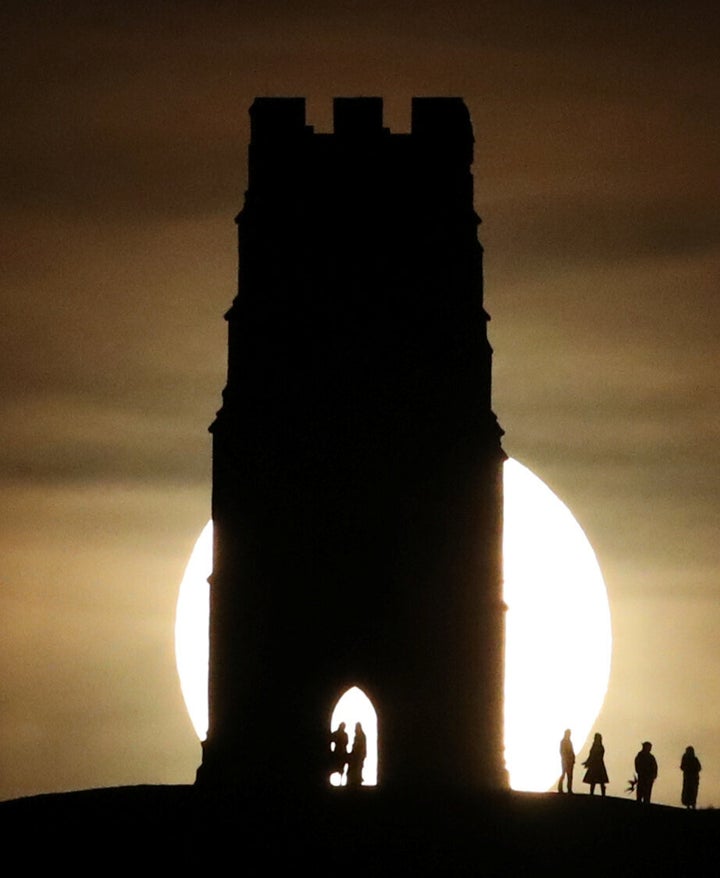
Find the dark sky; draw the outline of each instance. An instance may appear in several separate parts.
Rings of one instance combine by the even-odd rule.
[[[182,704],[174,666],[173,623],[177,588],[192,545],[210,511],[210,442],[206,430],[220,402],[225,362],[225,312],[235,294],[235,215],[243,203],[249,105],[256,95],[306,95],[310,122],[328,131],[333,95],[384,95],[388,126],[407,130],[411,95],[461,95],[471,109],[476,135],[476,199],[486,257],[486,298],[495,357],[494,407],[506,431],[505,449],[543,478],[572,509],[596,550],[608,584],[616,639],[609,696],[598,723],[606,744],[611,793],[622,796],[640,741],[651,739],[660,764],[657,800],[679,805],[680,756],[692,743],[704,765],[698,804],[720,806],[720,312],[716,306],[720,276],[720,6],[692,0],[445,2],[42,2],[5,0],[0,8],[2,136],[0,140],[0,498],[0,798],[89,786],[192,781],[201,754]]]

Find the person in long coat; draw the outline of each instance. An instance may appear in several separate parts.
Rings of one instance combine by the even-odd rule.
[[[594,794],[595,786],[599,783],[601,790],[602,797],[606,795],[606,785],[609,781],[604,761],[604,754],[605,750],[602,741],[602,737],[599,733],[595,733],[588,757],[582,764],[587,769],[583,778],[583,782],[590,785],[590,795]]]
[[[356,722],[355,727],[352,749],[348,755],[347,786],[351,787],[356,786],[361,786],[363,782],[362,770],[367,753],[367,749],[366,736],[363,730],[360,722]]]
[[[683,805],[690,809],[695,809],[696,805],[699,785],[699,776],[701,769],[700,760],[696,757],[693,746],[688,746],[682,758],[680,767],[683,774],[683,781],[681,799]]]

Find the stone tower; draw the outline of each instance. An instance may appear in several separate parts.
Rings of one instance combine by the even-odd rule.
[[[503,753],[502,463],[501,431],[491,408],[491,355],[483,304],[482,257],[473,202],[473,132],[465,103],[455,98],[414,98],[410,133],[394,134],[383,126],[381,98],[335,99],[333,133],[316,133],[306,123],[304,98],[261,98],[252,105],[248,187],[239,226],[239,292],[227,314],[230,356],[222,406],[213,425],[214,570],[211,579],[209,729],[197,782],[305,789],[327,785],[329,720],[336,701],[353,684],[365,691],[378,713],[379,787],[400,790],[412,787],[490,789],[507,787]]]

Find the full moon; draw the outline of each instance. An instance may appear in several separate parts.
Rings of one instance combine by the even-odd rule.
[[[543,791],[556,784],[560,773],[559,743],[565,729],[571,729],[575,752],[579,752],[590,732],[604,700],[610,673],[612,642],[610,614],[605,584],[591,544],[568,508],[535,474],[512,458],[504,466],[504,593],[506,605],[505,753],[512,788],[520,790]]]
[[[578,753],[591,731],[604,699],[610,672],[612,637],[607,591],[591,544],[568,508],[535,474],[511,458],[504,464],[504,596],[507,603],[505,669],[505,757],[513,790],[544,791],[554,786],[560,773],[559,743],[565,729],[570,727],[575,748]],[[201,740],[206,737],[208,724],[207,692],[209,591],[208,581],[212,566],[212,522],[208,522],[196,541],[179,590],[175,628],[176,661],[183,695],[193,727]],[[339,700],[331,723],[360,721],[368,734],[368,769],[376,754],[376,719],[372,706],[360,690],[353,689]],[[368,785],[375,783],[375,761],[363,780]]]

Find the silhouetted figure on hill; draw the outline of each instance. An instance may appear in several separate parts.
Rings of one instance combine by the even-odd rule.
[[[699,785],[699,776],[701,769],[701,765],[700,760],[696,757],[693,746],[688,746],[682,758],[680,767],[683,774],[683,781],[681,798],[682,804],[687,808],[695,810]]]
[[[332,732],[330,737],[331,755],[331,774],[338,773],[342,778],[348,759],[348,746],[349,738],[346,729],[346,722],[341,722],[336,729]]]
[[[558,784],[558,792],[563,793],[563,781],[567,779],[567,793],[573,793],[572,789],[574,766],[576,759],[571,737],[571,729],[566,729],[561,740],[559,749],[561,761],[561,775]]]
[[[635,788],[637,801],[641,803],[650,803],[653,785],[658,773],[657,761],[651,752],[652,746],[651,742],[646,741],[642,743],[641,751],[636,755],[634,764],[637,777],[636,790]]]
[[[601,734],[595,733],[593,742],[590,749],[588,757],[582,764],[587,769],[583,778],[583,782],[590,785],[590,795],[594,794],[595,786],[599,784],[603,798],[606,794],[606,785],[609,781],[604,761],[604,748]]]
[[[353,740],[352,749],[348,756],[347,786],[360,786],[363,782],[362,770],[367,753],[367,748],[366,737],[360,722],[355,723],[355,731]]]

